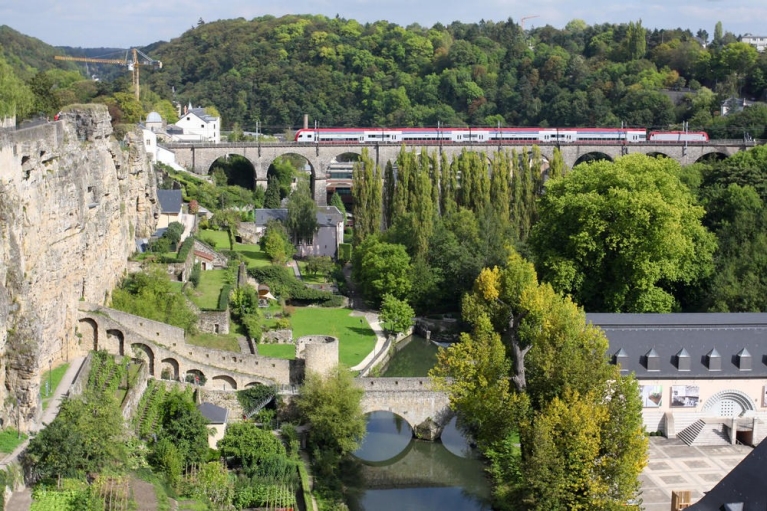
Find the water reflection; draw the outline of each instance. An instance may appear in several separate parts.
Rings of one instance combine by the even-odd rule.
[[[390,510],[396,507],[397,511],[483,511],[492,509],[488,503],[489,487],[485,478],[483,466],[452,420],[443,433],[446,442],[427,442],[413,439],[411,430],[406,421],[389,412],[373,412],[368,417],[368,432],[364,443],[354,455],[365,461],[361,469],[364,487],[350,493],[349,505],[352,511],[367,511]]]
[[[401,417],[390,412],[376,411],[367,415],[367,434],[360,447],[353,455],[366,463],[379,463],[392,460],[405,451],[411,443],[413,432],[408,423]]]

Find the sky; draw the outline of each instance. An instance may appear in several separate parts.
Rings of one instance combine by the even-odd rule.
[[[527,16],[536,16],[525,21],[526,28],[548,25],[562,29],[571,19],[581,19],[590,25],[605,23],[626,23],[641,19],[645,28],[689,28],[694,33],[703,28],[712,36],[717,21],[722,21],[724,30],[739,35],[747,33],[767,36],[767,0],[579,0],[536,0],[385,0],[213,0],[1,0],[0,5],[0,23],[53,46],[129,48],[146,46],[157,41],[170,41],[196,25],[200,18],[207,22],[223,19],[244,18],[248,20],[264,15],[317,14],[356,20],[362,23],[384,20],[404,26],[416,23],[428,28],[438,22],[447,25],[453,22],[504,21],[509,18],[518,21]]]

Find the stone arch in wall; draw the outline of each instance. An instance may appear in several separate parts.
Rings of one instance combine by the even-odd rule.
[[[95,350],[99,350],[98,341],[98,326],[95,320],[88,318],[79,320],[78,332],[80,335],[80,344],[84,347],[86,351]]]
[[[218,390],[218,389],[225,390],[237,390],[237,382],[231,377],[227,375],[219,375],[213,377],[211,383],[211,388]]]
[[[166,358],[161,360],[161,379],[171,380],[178,381],[179,377],[179,364],[177,360],[173,358]]]
[[[141,343],[132,343],[131,346],[132,353],[132,357],[142,361],[148,365],[149,375],[153,376],[155,375],[154,366],[154,361],[155,359],[153,351],[150,347],[145,344]]]
[[[717,393],[710,397],[705,403],[703,407],[703,411],[719,417],[737,417],[748,411],[755,411],[753,399],[744,392],[737,390],[725,390]]]
[[[250,388],[261,386],[265,384],[264,383],[257,381],[253,381],[255,382],[250,382],[245,385],[245,389]]]
[[[102,348],[113,354],[123,356],[125,355],[124,348],[124,335],[122,331],[117,329],[107,329],[107,338],[103,344]]]
[[[201,370],[197,369],[189,369],[186,373],[184,381],[198,385],[205,386],[206,378],[204,374]]]

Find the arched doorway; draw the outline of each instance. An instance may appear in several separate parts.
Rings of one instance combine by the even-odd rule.
[[[90,318],[84,318],[79,321],[78,335],[80,339],[80,344],[88,351],[92,349],[96,351],[99,349],[98,342],[98,327],[96,322]]]

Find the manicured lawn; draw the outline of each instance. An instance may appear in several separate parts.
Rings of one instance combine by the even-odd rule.
[[[237,334],[222,334],[200,333],[193,336],[187,336],[186,341],[190,344],[208,348],[230,351],[239,353],[241,351],[237,339]]]
[[[255,244],[245,244],[235,243],[234,250],[242,255],[248,267],[255,267],[267,266],[272,263],[267,256],[261,250],[259,245]],[[200,232],[200,237],[214,241],[216,250],[229,250],[229,242],[228,233],[224,231],[206,230]]]
[[[350,309],[341,309],[310,307],[297,308],[290,318],[293,328],[293,335],[294,339],[307,335],[329,335],[339,338],[339,361],[350,368],[357,364],[369,353],[373,350],[376,340],[375,335],[366,320],[362,317],[352,317]]]
[[[324,275],[320,274],[311,274],[306,271],[306,262],[302,260],[296,260],[300,270],[303,282],[309,284],[323,284],[328,282]]]
[[[21,433],[20,438],[18,431],[11,427],[10,427],[0,432],[0,452],[5,453],[10,453],[27,438],[27,434]]]
[[[187,292],[190,298],[196,305],[202,309],[214,310],[217,309],[220,292],[225,282],[225,276],[228,270],[210,270],[201,272],[200,283],[196,289],[189,285]]]
[[[69,364],[65,363],[53,369],[51,372],[47,371],[41,376],[41,396],[43,400],[43,411],[47,408],[51,397],[52,397],[57,387],[61,381],[69,366]]]
[[[257,348],[258,354],[262,356],[271,357],[290,360],[295,359],[295,344],[259,344]]]

